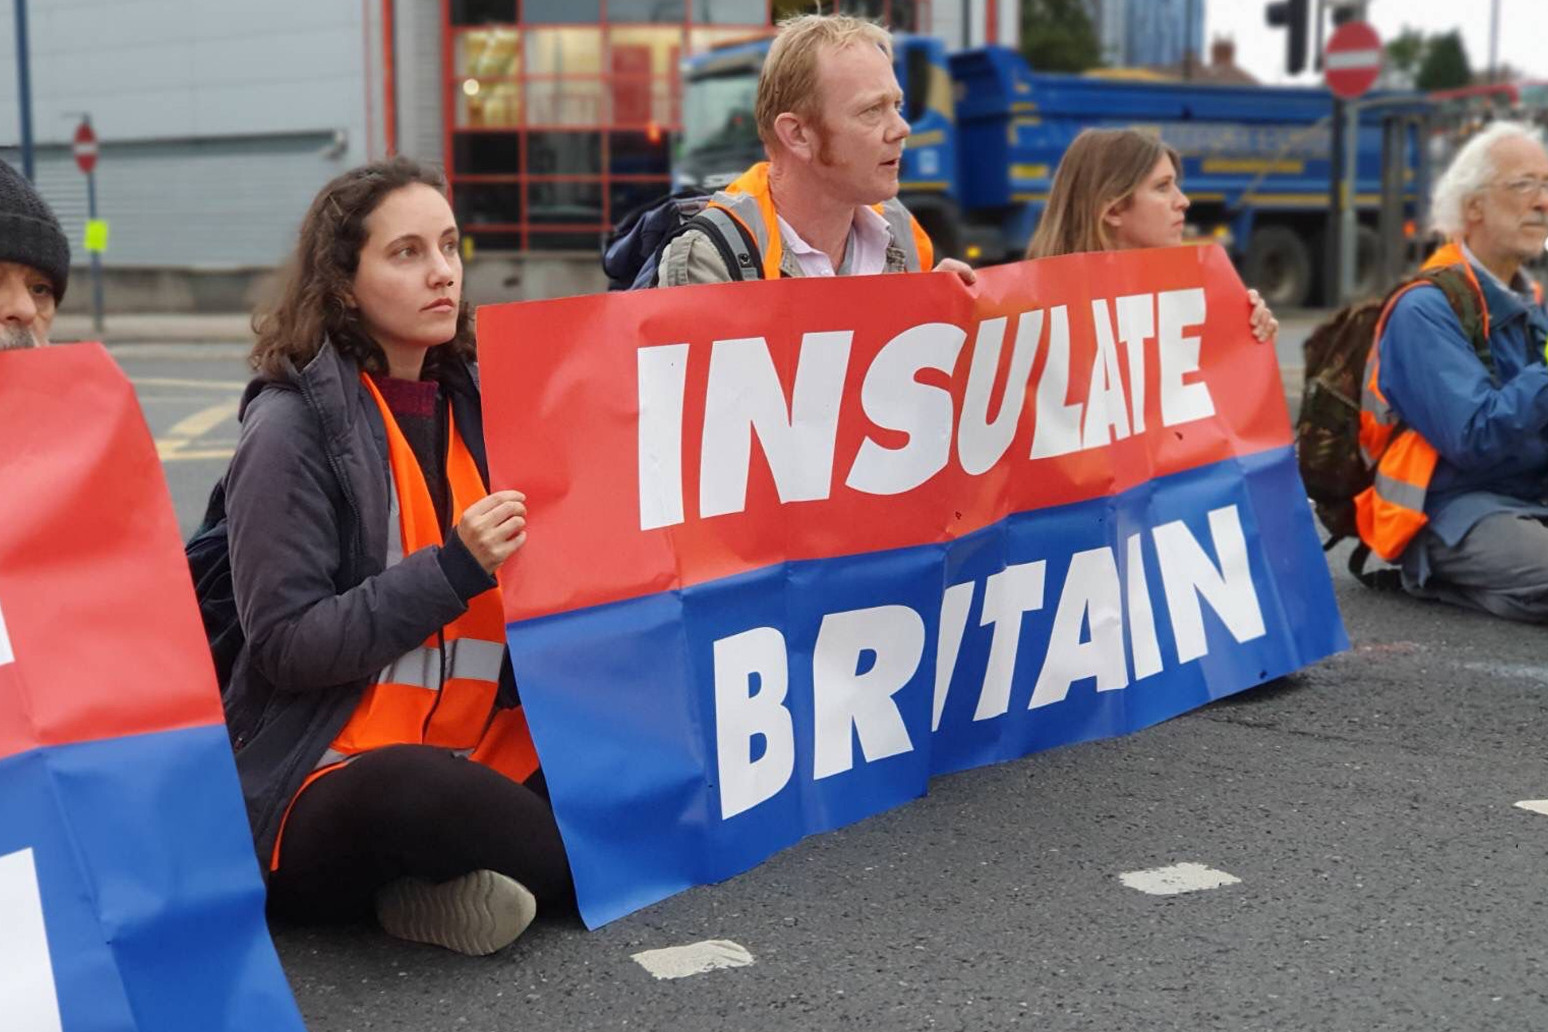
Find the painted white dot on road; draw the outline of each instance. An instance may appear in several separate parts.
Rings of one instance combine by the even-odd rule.
[[[730,940],[708,940],[684,946],[651,950],[634,954],[632,958],[657,979],[676,979],[709,972],[717,969],[743,967],[754,963],[754,958],[745,948]]]
[[[1548,815],[1548,800],[1524,800],[1514,803],[1516,807],[1539,814]]]
[[[1125,886],[1153,895],[1171,895],[1217,888],[1240,883],[1240,879],[1228,873],[1195,863],[1180,863],[1165,867],[1121,873],[1119,877]]]

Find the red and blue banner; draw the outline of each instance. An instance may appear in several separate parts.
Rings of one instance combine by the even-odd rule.
[[[1296,464],[1274,349],[1250,337],[1246,294],[1223,251],[1210,247],[1078,256],[985,269],[971,289],[949,274],[741,283],[487,307],[478,320],[492,484],[528,493],[531,539],[502,572],[512,662],[573,866],[583,918],[594,927],[690,886],[735,875],[808,834],[841,826],[923,794],[931,777],[1066,744],[1130,732],[1304,666],[1348,646]]]
[[[304,1027],[264,924],[263,889],[242,802],[210,657],[160,463],[130,385],[99,345],[0,352],[0,830],[0,1026],[32,1032],[213,1032],[219,1030],[299,1031]]]

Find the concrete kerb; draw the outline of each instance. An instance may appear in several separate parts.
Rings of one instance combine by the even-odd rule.
[[[62,313],[55,318],[50,340],[59,343],[82,341],[99,341],[110,346],[124,344],[251,344],[253,340],[249,312],[219,314],[175,313],[109,315],[104,321],[104,331],[99,334],[94,330],[90,316],[77,313]]]

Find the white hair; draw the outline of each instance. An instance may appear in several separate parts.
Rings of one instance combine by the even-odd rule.
[[[1472,137],[1457,153],[1451,163],[1435,184],[1431,205],[1431,222],[1434,228],[1449,239],[1461,238],[1466,228],[1465,204],[1483,189],[1498,175],[1498,164],[1494,155],[1495,145],[1507,139],[1524,139],[1542,146],[1544,142],[1541,132],[1535,127],[1521,122],[1501,120],[1491,123]]]

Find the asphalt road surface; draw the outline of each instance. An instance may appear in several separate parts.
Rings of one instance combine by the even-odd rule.
[[[313,1032],[548,1029],[795,1030],[1033,1029],[1044,1030],[1528,1030],[1548,1028],[1548,817],[1516,804],[1548,798],[1545,632],[1365,589],[1347,575],[1336,552],[1330,560],[1353,649],[1305,671],[1122,739],[1075,746],[933,781],[929,796],[840,831],[811,838],[728,883],[695,889],[591,933],[574,921],[541,922],[507,951],[477,960],[389,939],[370,927],[275,927],[276,943]],[[114,349],[137,386],[160,447],[184,532],[192,528],[236,438],[233,410],[245,377],[240,348],[151,346]],[[675,979],[657,979],[634,955],[712,940],[729,941],[714,952],[742,964]],[[1194,883],[1219,885],[1164,897],[1130,887],[1127,875],[1183,863],[1208,869]],[[1295,400],[1301,327],[1288,329],[1279,351]]]

